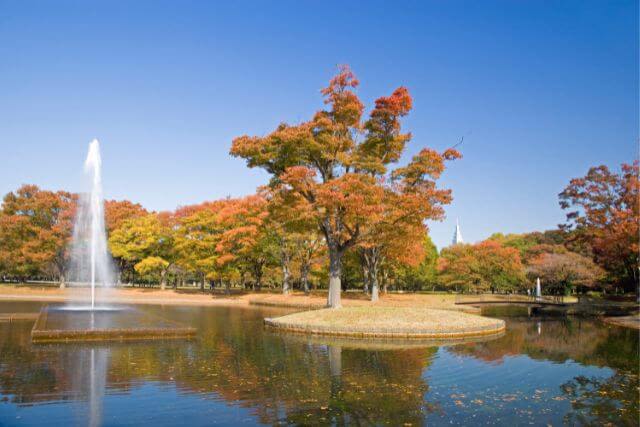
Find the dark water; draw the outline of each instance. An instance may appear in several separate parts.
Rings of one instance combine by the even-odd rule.
[[[491,341],[450,346],[400,348],[378,344],[357,348],[345,341],[326,341],[273,333],[262,328],[262,318],[282,311],[237,308],[163,307],[139,307],[161,317],[198,327],[198,339],[191,341],[93,345],[31,345],[29,333],[33,322],[0,323],[0,425],[235,425],[239,424],[434,425],[534,425],[589,424],[638,425],[638,414],[638,331],[606,325],[595,320],[572,318],[527,318],[526,311],[497,309],[490,314],[507,320],[507,334]],[[39,311],[39,304],[0,303],[0,312]]]

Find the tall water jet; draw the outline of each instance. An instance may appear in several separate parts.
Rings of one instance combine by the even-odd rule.
[[[114,282],[114,273],[113,264],[108,250],[104,214],[104,203],[102,190],[100,149],[98,140],[94,139],[90,144],[87,156],[84,165],[84,172],[88,188],[80,197],[74,228],[71,253],[71,266],[70,270],[72,278],[77,282],[90,284],[91,294],[91,310],[95,309],[96,303],[96,286],[100,284],[105,287],[111,286]]]
[[[71,246],[71,258],[69,268],[71,284],[90,285],[90,305],[44,306],[31,331],[32,343],[88,341],[170,339],[190,339],[195,335],[196,329],[175,322],[148,316],[144,311],[117,305],[97,305],[100,294],[104,294],[104,289],[114,284],[115,271],[107,245],[101,175],[101,160],[98,140],[92,140],[84,166],[85,175],[88,188],[80,197],[75,221]],[[101,399],[98,397],[90,402],[92,417],[91,425],[100,423],[100,406],[96,402]],[[97,361],[101,360],[97,353],[91,350],[91,373],[95,372]],[[91,389],[104,389],[92,375],[91,380]]]

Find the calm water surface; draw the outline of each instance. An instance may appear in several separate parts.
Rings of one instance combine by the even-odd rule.
[[[639,413],[638,332],[580,318],[528,318],[519,310],[491,309],[488,314],[507,320],[507,334],[494,340],[450,346],[406,347],[371,345],[355,349],[351,343],[278,334],[262,329],[262,317],[280,314],[284,311],[242,308],[141,306],[137,309],[197,327],[199,337],[193,341],[90,345],[31,345],[29,332],[34,322],[0,323],[0,425],[222,425],[253,424],[461,425],[571,425],[590,424],[637,425]],[[0,303],[0,312],[36,312],[41,306],[33,303]]]

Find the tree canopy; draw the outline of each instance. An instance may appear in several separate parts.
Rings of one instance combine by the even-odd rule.
[[[75,210],[76,196],[64,191],[53,192],[39,189],[36,185],[24,185],[14,192],[10,192],[4,197],[0,211],[0,268],[6,274],[23,278],[47,274],[47,269],[53,269],[63,285],[65,280],[65,270],[67,262],[67,249],[71,234]]]
[[[559,195],[561,208],[568,210],[567,220],[562,229],[573,231],[572,239],[586,244],[590,247],[596,263],[609,272],[610,280],[620,282],[628,290],[633,290],[634,286],[640,286],[638,272],[640,247],[639,242],[639,168],[637,160],[634,164],[623,164],[619,173],[612,172],[604,165],[592,167],[584,177],[572,179],[569,184]]]
[[[397,196],[409,210],[395,219],[414,225],[428,219],[441,219],[443,205],[451,201],[450,191],[436,188],[435,181],[444,170],[444,162],[459,157],[459,152],[450,149],[441,154],[431,149],[424,149],[406,166],[389,173],[388,165],[399,160],[411,135],[401,132],[400,119],[410,111],[413,100],[404,86],[394,90],[390,96],[378,98],[367,120],[362,120],[364,106],[354,91],[360,83],[348,66],[343,66],[322,91],[326,108],[317,112],[311,120],[294,125],[283,123],[267,136],[240,136],[232,141],[231,155],[246,159],[248,166],[264,168],[271,176],[270,185],[303,198],[308,202],[308,210],[327,244],[329,261],[329,291],[327,303],[330,307],[340,307],[342,262],[345,252],[363,240],[367,231],[386,221],[391,214],[385,201]]]
[[[512,291],[523,285],[524,281],[523,269],[519,252],[514,248],[506,247],[496,241],[489,240],[476,244],[459,244],[443,249],[440,255],[438,267],[440,279],[445,286],[460,291],[464,290],[469,291]]]

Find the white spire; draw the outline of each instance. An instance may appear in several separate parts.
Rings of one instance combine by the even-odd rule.
[[[454,235],[452,242],[452,246],[453,245],[464,243],[460,229],[458,218],[456,220],[456,227]]]

